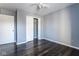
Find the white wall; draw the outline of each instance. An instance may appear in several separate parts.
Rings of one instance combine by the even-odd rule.
[[[24,10],[17,10],[17,42],[18,46],[20,44],[26,43],[26,15]]]
[[[45,33],[44,34],[45,38],[49,39],[48,40],[61,42],[65,44],[69,44],[70,46],[71,42],[71,37],[70,39],[71,36],[71,34],[70,25],[71,27],[70,22],[69,15],[67,10],[64,10],[57,12],[53,14],[50,14],[46,16],[45,16],[44,20],[45,18],[44,22],[45,20],[44,24],[46,25],[44,26],[45,32],[44,30]]]
[[[26,16],[26,42],[33,40],[33,17],[30,16]]]
[[[33,16],[26,16],[26,42],[33,40],[33,31],[34,33],[33,26],[34,25],[33,22],[34,24],[33,18],[38,18],[38,38],[41,39],[41,19],[37,17]]]
[[[0,44],[4,44],[11,43],[15,42],[14,35],[14,16],[6,15],[0,14]]]
[[[30,15],[32,16],[28,16],[27,12],[26,12],[23,10],[17,10],[17,42],[18,46],[20,44],[26,43],[28,41],[32,40],[33,36],[32,32],[33,33],[32,27],[33,29],[33,22],[32,24],[33,21],[31,19],[35,17],[38,18],[39,18],[39,23],[38,27],[39,25],[39,31],[38,29],[39,33],[39,39],[41,36],[40,31],[41,33],[40,26],[41,28],[40,24],[41,26],[40,22],[41,24],[40,19],[40,18],[36,16]],[[29,20],[29,19],[30,19],[31,20]],[[27,30],[27,28],[28,28],[28,29]],[[29,31],[28,32],[28,30],[29,30]]]
[[[70,46],[75,47],[79,49],[79,30],[78,32],[79,26],[78,27],[79,23],[79,4],[74,4],[76,5],[73,5],[69,7],[63,9],[55,12],[53,13],[47,14],[49,15],[44,16],[44,19],[42,20],[43,22],[42,21],[43,27],[42,26],[43,30],[42,33],[43,31],[42,35],[43,33],[43,38],[47,38],[46,39],[54,42],[55,40],[55,42]]]

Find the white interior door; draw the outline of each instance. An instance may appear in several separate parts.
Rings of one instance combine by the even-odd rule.
[[[6,15],[0,14],[0,44],[3,44],[15,42],[14,37],[14,16]]]

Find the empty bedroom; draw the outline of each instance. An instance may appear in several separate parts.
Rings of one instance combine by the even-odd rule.
[[[0,56],[79,56],[79,3],[0,3]]]

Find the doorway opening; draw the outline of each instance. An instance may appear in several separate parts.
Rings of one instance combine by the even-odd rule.
[[[26,42],[33,41],[34,40],[38,40],[40,37],[40,20],[39,22],[40,19],[36,17],[31,16],[27,16],[26,19]]]
[[[33,34],[33,38],[34,44],[35,42],[38,43],[38,19],[37,18],[33,18],[34,23],[33,24],[33,32],[34,30]]]

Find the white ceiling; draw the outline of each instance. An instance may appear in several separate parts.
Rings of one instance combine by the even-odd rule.
[[[10,9],[14,11],[17,9],[21,9],[24,10],[29,14],[33,14],[41,16],[47,15],[49,13],[54,12],[61,9],[69,6],[69,5],[73,5],[70,3],[44,3],[48,5],[48,8],[44,8],[38,11],[36,11],[36,6],[31,5],[35,3],[0,3],[0,8],[6,8]]]

